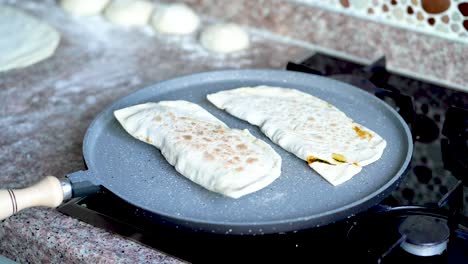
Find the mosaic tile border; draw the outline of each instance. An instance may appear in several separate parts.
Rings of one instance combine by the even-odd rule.
[[[308,4],[334,11],[385,24],[415,31],[466,43],[468,43],[468,1],[456,0],[290,0],[297,2]]]

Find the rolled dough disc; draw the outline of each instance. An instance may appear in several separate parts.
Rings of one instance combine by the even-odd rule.
[[[60,41],[60,35],[56,30],[47,24],[17,9],[5,6],[0,6],[0,72],[12,69],[25,67],[46,59],[53,54]]]

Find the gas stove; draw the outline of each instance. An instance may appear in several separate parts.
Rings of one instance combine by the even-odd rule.
[[[383,58],[370,65],[363,65],[320,54],[316,54],[299,63],[288,62],[287,70],[318,74],[352,84],[374,94],[394,107],[411,127],[415,145],[412,161],[404,180],[396,190],[379,204],[367,211],[337,223],[314,229],[280,234],[250,236],[220,235],[184,229],[161,220],[149,213],[131,205],[104,189],[96,194],[83,198],[74,199],[59,207],[59,211],[95,226],[118,234],[186,261],[195,262],[217,262],[301,260],[314,260],[324,257],[332,261],[355,260],[361,263],[395,263],[403,261],[414,263],[468,263],[468,194],[467,187],[468,163],[468,94],[388,72]]]

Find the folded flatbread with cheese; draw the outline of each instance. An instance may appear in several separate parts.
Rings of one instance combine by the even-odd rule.
[[[261,128],[262,132],[278,145],[302,159],[308,162],[309,166],[322,176],[333,185],[338,185],[348,180],[361,171],[362,167],[378,160],[381,156],[386,146],[386,141],[373,131],[355,122],[344,113],[329,103],[311,95],[297,90],[278,87],[260,86],[256,87],[246,87],[223,91],[208,95],[207,99],[216,106],[237,117]]]
[[[177,171],[192,181],[207,189],[233,198],[237,198],[264,188],[281,175],[281,157],[265,142],[252,136],[248,130],[231,129],[222,122],[198,105],[185,101],[162,101],[157,103],[146,103],[125,108],[115,111],[114,115],[126,131],[134,137],[158,148],[169,163],[174,166]]]

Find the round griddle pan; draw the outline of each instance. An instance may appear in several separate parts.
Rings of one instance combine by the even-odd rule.
[[[277,233],[316,227],[344,219],[366,209],[379,202],[395,189],[410,161],[412,154],[412,140],[410,130],[399,114],[388,105],[373,95],[351,85],[327,78],[309,74],[276,70],[230,70],[194,74],[161,82],[133,93],[117,101],[97,116],[90,126],[84,138],[83,153],[88,170],[67,175],[73,186],[88,185],[102,186],[133,205],[152,213],[172,223],[193,229],[217,233],[250,234]],[[282,158],[282,174],[278,179],[264,189],[237,199],[229,198],[207,190],[185,178],[172,167],[155,147],[135,139],[125,132],[113,115],[113,111],[137,104],[162,100],[186,100],[200,105],[232,128],[249,129],[252,134],[270,144]],[[207,94],[240,87],[258,85],[278,86],[297,89],[325,100],[337,107],[359,123],[381,135],[388,143],[381,159],[368,166],[346,183],[334,187],[308,167],[307,163],[276,145],[261,133],[259,129],[216,108],[206,98]],[[74,191],[75,197],[80,191]]]

